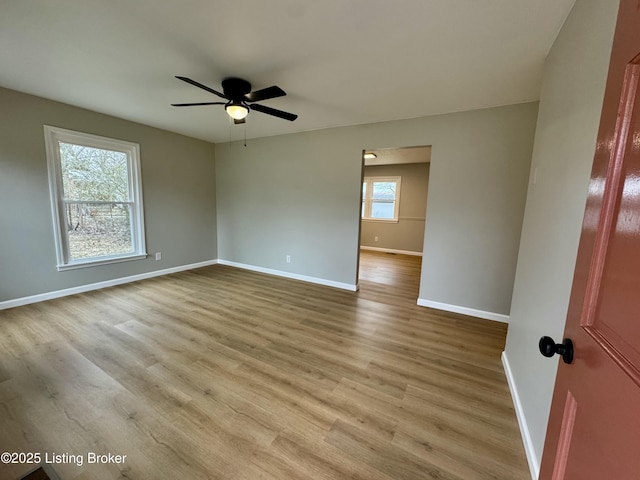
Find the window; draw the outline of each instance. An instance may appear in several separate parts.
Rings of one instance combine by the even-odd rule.
[[[44,126],[58,266],[58,270],[62,270],[142,258],[146,258],[139,156],[139,148],[137,144],[52,127]]]
[[[400,194],[401,177],[364,177],[362,192],[363,192],[361,214],[363,219],[368,220],[398,222]]]

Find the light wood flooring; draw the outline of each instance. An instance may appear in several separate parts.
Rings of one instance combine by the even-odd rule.
[[[417,307],[420,258],[365,252],[361,256],[360,291],[355,293],[217,265],[74,296],[0,311],[0,451],[82,455],[83,466],[72,463],[52,465],[62,479],[222,479],[273,480],[358,479],[523,480],[529,477],[518,426],[500,360],[506,333],[506,325]],[[127,455],[123,464],[87,464],[87,453]],[[34,465],[0,465],[0,479],[14,479],[33,469]]]

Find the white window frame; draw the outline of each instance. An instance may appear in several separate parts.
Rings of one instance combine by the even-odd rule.
[[[361,220],[375,222],[398,223],[399,219],[401,184],[401,176],[386,176],[384,177],[363,177],[363,184],[366,184],[366,189],[364,199],[364,214]],[[373,182],[396,182],[396,193],[394,209],[394,215],[393,219],[373,218],[372,219],[371,214],[373,199]]]
[[[45,141],[48,170],[49,184],[58,271],[101,265],[119,262],[142,259],[147,257],[145,240],[140,163],[140,152],[138,144],[60,128],[44,125]],[[129,199],[128,203],[131,209],[132,241],[133,252],[117,255],[107,255],[76,260],[70,259],[68,235],[65,220],[61,160],[59,142],[74,144],[94,148],[121,152],[126,154],[127,160]]]

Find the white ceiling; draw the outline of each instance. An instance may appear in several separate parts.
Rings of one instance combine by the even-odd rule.
[[[243,126],[231,126],[222,106],[175,108],[170,103],[220,100],[213,95],[175,79],[173,75],[187,76],[220,91],[222,78],[236,75],[252,82],[254,90],[278,84],[289,96],[265,101],[265,105],[299,114],[295,123],[251,111],[246,126],[247,138],[405,118],[538,100],[543,61],[575,0],[242,0],[226,1],[204,0],[0,0],[0,86],[14,89],[215,142],[242,138]]]

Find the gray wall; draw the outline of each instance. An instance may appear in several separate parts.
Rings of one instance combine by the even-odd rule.
[[[239,142],[216,145],[216,185],[218,213],[218,257],[224,260],[342,283],[355,285],[359,242],[360,190],[362,150],[432,144],[428,205],[420,295],[423,299],[508,315],[510,306],[537,112],[537,102],[518,105],[397,121],[347,127],[250,140],[246,148]],[[287,254],[291,255],[291,264],[284,262]]]
[[[398,223],[362,220],[360,245],[362,246],[421,253],[423,247],[426,209],[429,175],[429,163],[413,163],[411,164],[401,164],[366,166],[364,172],[364,177],[401,176],[401,184],[399,219]],[[374,241],[377,236],[379,241]]]
[[[535,173],[536,184],[530,180],[515,283],[510,323],[505,354],[511,369],[532,443],[534,463],[537,469],[542,453],[558,360],[546,359],[539,354],[537,344],[540,337],[546,334],[560,340],[563,333],[591,167],[593,159],[618,5],[618,0],[577,0],[546,61],[532,164],[532,181]]]
[[[250,140],[246,149],[240,142],[216,145],[214,173],[214,148],[211,144],[82,109],[3,89],[0,93],[0,194],[4,206],[0,210],[0,271],[0,301],[14,299],[217,258],[355,286],[359,244],[361,159],[362,147],[373,148],[433,145],[428,201],[429,211],[423,247],[424,253],[420,298],[428,300],[508,315],[537,108],[535,103]],[[46,124],[140,143],[148,252],[163,251],[163,261],[152,259],[60,272],[56,270],[42,125]],[[285,263],[285,255],[291,255],[291,263]]]
[[[215,189],[214,146],[209,143],[56,102],[0,88],[0,301],[4,301],[194,263],[215,259],[217,252]],[[162,251],[162,260],[157,262],[151,257],[143,260],[57,272],[43,130],[43,124],[140,143],[147,249],[148,253]]]

